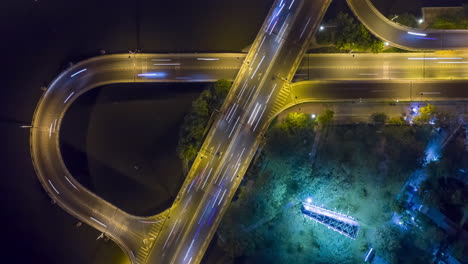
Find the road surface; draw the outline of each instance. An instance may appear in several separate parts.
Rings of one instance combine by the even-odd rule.
[[[150,246],[151,239],[156,237],[161,223],[150,223],[164,219],[164,215],[155,216],[149,219],[132,216],[125,213],[88,191],[75,180],[65,167],[58,146],[61,121],[68,107],[84,92],[104,84],[123,82],[173,82],[212,81],[223,78],[232,80],[239,70],[246,54],[117,54],[94,58],[81,62],[67,70],[57,77],[44,94],[36,110],[32,124],[31,137],[31,154],[37,174],[42,184],[52,198],[56,200],[60,206],[74,216],[108,235],[118,243],[131,256],[143,258],[148,254],[144,249]],[[410,79],[466,79],[468,72],[468,64],[447,64],[438,62],[454,60],[439,60],[448,57],[432,53],[410,54],[359,54],[354,57],[348,54],[310,54],[302,63],[303,67],[298,70],[295,80],[312,79],[347,80],[345,79],[369,80],[369,82],[354,82],[334,81],[298,83],[292,85],[292,94],[298,95],[298,100],[288,97],[287,105],[311,100],[352,99],[373,97],[390,99],[400,97],[403,101],[404,95],[395,95],[389,92],[365,92],[376,87],[384,88],[392,86],[402,91],[410,89]],[[436,90],[445,95],[447,90],[451,91],[449,97],[465,97],[463,83],[439,81],[439,86]],[[467,54],[458,52],[455,56],[465,59]],[[415,88],[412,99],[417,99],[418,92]],[[388,78],[384,85],[377,81]],[[425,60],[407,58],[439,58]],[[426,95],[434,98],[437,94]],[[123,227],[133,232],[123,231]],[[417,81],[412,81],[416,88]],[[402,83],[401,79],[409,79]],[[420,87],[427,87],[421,83]]]
[[[407,27],[392,21],[380,13],[373,5],[370,0],[346,0],[349,6],[356,16],[372,34],[396,47],[407,50],[421,51],[436,50],[448,50],[467,49],[468,37],[468,30],[423,30]]]

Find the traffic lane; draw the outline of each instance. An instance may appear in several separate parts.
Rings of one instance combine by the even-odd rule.
[[[468,81],[452,81],[448,82],[444,81],[383,81],[379,82],[373,81],[365,82],[358,81],[348,82],[331,81],[329,82],[325,81],[323,82],[313,82],[300,84],[292,86],[292,94],[295,100],[329,100],[352,99],[406,99],[410,98],[417,99],[421,98],[421,93],[423,93],[423,99],[462,98],[468,98],[468,92],[466,88]]]
[[[370,1],[362,0],[348,0],[347,2],[356,15],[367,28],[382,38],[395,44],[404,46],[415,49],[432,49],[455,48],[462,48],[466,47],[466,40],[464,36],[468,31],[459,32],[435,31],[437,30],[423,31],[418,29],[414,29],[394,24],[386,18],[376,13],[377,12]]]
[[[246,85],[249,85],[248,80],[249,76],[251,80],[252,80],[259,69],[260,69],[259,73],[258,78],[262,75],[265,69],[265,67],[266,66],[261,67],[264,60],[267,58],[267,62],[266,61],[265,65],[271,60],[268,55],[267,52],[272,52],[273,55],[275,52],[274,48],[272,49],[265,48],[261,47],[261,43],[258,51],[256,52],[250,67],[248,69],[250,72],[244,75],[245,77],[240,79],[244,79],[243,82],[247,81]],[[189,224],[190,226],[186,229],[188,229],[188,233],[186,237],[185,235],[182,242],[181,243],[181,247],[179,248],[183,249],[188,246],[189,248],[193,246],[194,240],[196,238],[192,238],[193,237],[191,236],[195,234],[190,234],[190,230],[191,231],[195,230],[191,227],[193,226],[193,221]],[[226,139],[225,130],[224,131],[220,129],[215,129],[221,132],[215,133],[214,134],[215,138],[218,134],[220,138],[221,139]],[[229,155],[228,152],[230,152],[228,148],[227,153],[223,155],[222,155],[224,160],[227,159],[229,160],[232,159],[233,155]],[[255,86],[250,87],[250,94],[251,94],[256,91],[255,90]],[[256,57],[259,53],[262,57],[262,58],[258,60],[256,60],[255,55]],[[241,113],[237,117],[235,125],[239,123],[237,122],[241,117]],[[258,36],[256,40],[261,39],[265,40],[261,34],[259,34],[259,38]],[[266,37],[267,44],[271,42],[271,39],[268,37]],[[235,131],[239,130],[237,129],[234,124],[231,130],[232,131],[237,130]],[[199,212],[202,206],[198,206],[197,212]],[[191,237],[192,241],[190,242],[190,246],[188,245],[188,241]],[[232,134],[232,132],[230,132],[228,136],[227,136],[229,139]],[[232,113],[234,111],[232,107],[236,107],[235,106],[231,106],[231,111]],[[222,171],[222,166],[221,169],[216,169],[221,173]],[[208,197],[205,195],[204,201],[206,201]],[[196,232],[195,235],[198,236],[199,232]],[[274,15],[275,17],[281,10],[281,8],[279,12]],[[180,250],[176,250],[176,255],[177,253]],[[263,53],[262,50],[266,50]],[[258,81],[257,78],[254,80]],[[263,33],[264,36],[266,34],[264,33]],[[203,202],[200,204],[203,205]],[[243,119],[246,117],[242,117]],[[272,11],[275,12],[275,10]],[[232,146],[231,143],[230,146]],[[187,239],[184,238],[187,237]],[[230,140],[225,140],[228,141]],[[197,168],[199,167],[198,165]],[[185,261],[186,257],[184,260]]]
[[[239,168],[245,169],[246,159],[251,159],[246,151],[251,148],[251,144],[255,144],[255,137],[252,137],[247,125],[244,125],[241,132],[234,142],[232,151],[239,155],[226,161],[227,165],[222,177],[213,183],[212,187],[215,190],[207,193],[207,197],[201,207],[201,214],[194,223],[196,228],[192,228],[187,236],[190,243],[184,244],[181,248],[180,253],[176,258],[174,263],[189,263],[198,257],[198,252],[210,241],[206,239],[206,235],[210,235],[211,230],[221,219],[226,205],[229,204],[229,198],[234,188],[238,183],[240,179],[238,176],[244,174],[240,174]]]

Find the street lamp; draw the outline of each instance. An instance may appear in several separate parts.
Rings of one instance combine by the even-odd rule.
[[[424,21],[425,20],[421,18],[418,20],[418,24],[422,24]]]
[[[317,118],[316,117],[316,114],[312,114],[311,117],[313,119]]]
[[[322,31],[326,28],[325,27],[321,25],[319,28],[320,31]]]

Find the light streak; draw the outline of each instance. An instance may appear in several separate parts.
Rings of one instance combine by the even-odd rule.
[[[70,74],[70,78],[72,78],[77,75],[85,71],[87,71],[87,69],[83,69],[79,71],[71,75]]]

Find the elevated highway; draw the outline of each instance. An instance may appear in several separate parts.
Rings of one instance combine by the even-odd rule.
[[[356,16],[372,34],[384,41],[389,43],[393,46],[406,50],[421,51],[450,50],[466,50],[468,41],[468,30],[431,30],[433,29],[424,30],[412,28],[394,22],[382,15],[375,7],[370,0],[346,0],[349,6]]]

